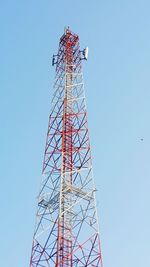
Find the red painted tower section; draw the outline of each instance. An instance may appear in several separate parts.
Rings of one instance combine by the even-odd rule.
[[[71,32],[70,29],[66,29],[64,34],[60,39],[58,53],[53,59],[53,63],[56,67],[56,73],[54,85],[54,94],[51,105],[51,110],[49,118],[48,129],[44,157],[41,188],[38,197],[38,207],[36,217],[36,224],[33,239],[30,267],[83,267],[87,266],[96,267],[102,267],[102,260],[99,231],[96,208],[95,189],[93,178],[90,144],[88,130],[86,105],[84,91],[82,67],[82,59],[86,59],[86,50],[80,51],[79,40],[79,36]]]

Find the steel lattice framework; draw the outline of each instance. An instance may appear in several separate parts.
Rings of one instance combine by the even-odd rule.
[[[83,267],[87,266],[96,267],[102,267],[102,259],[95,198],[95,189],[93,179],[91,155],[87,119],[87,114],[84,91],[82,67],[82,58],[79,43],[79,37],[68,28],[60,39],[58,53],[53,59],[53,64],[56,65],[56,75],[54,85],[54,95],[52,101],[52,106],[49,118],[47,137],[44,158],[42,177],[42,182],[38,198],[38,208],[36,216],[36,224],[33,239],[30,267]]]

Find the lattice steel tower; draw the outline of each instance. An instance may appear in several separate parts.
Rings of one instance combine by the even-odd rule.
[[[95,189],[93,179],[91,155],[87,119],[87,114],[84,91],[82,68],[82,59],[87,59],[87,48],[80,52],[79,40],[79,36],[71,32],[68,28],[60,39],[59,45],[58,54],[53,57],[53,63],[56,67],[56,75],[54,85],[54,95],[52,101],[51,112],[49,118],[48,128],[42,175],[42,182],[38,198],[38,208],[36,216],[36,224],[33,239],[30,267],[83,267],[87,266],[96,267],[102,267],[102,259],[95,198]]]

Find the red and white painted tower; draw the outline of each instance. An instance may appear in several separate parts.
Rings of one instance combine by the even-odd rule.
[[[83,267],[87,266],[96,267],[102,267],[102,260],[98,222],[97,217],[95,193],[96,190],[94,185],[92,168],[91,153],[88,129],[86,104],[84,90],[82,67],[82,59],[87,59],[88,48],[80,52],[79,40],[79,36],[71,32],[68,28],[60,39],[59,45],[58,54],[53,57],[53,63],[56,67],[56,73],[54,85],[54,94],[51,105],[51,112],[49,118],[48,129],[44,157],[41,188],[38,197],[38,207],[36,217],[36,224],[33,239],[30,267]]]

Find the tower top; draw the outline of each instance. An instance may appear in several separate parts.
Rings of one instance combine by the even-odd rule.
[[[67,31],[71,31],[70,30],[69,26],[66,27],[65,25],[64,30],[65,35],[67,32]]]

